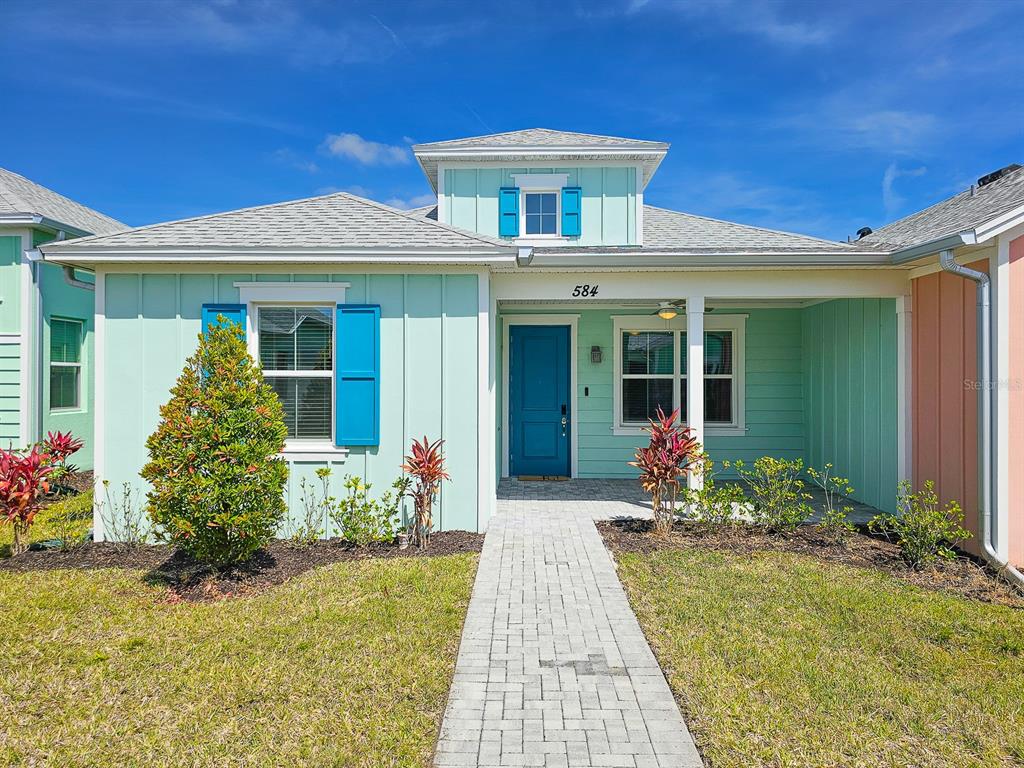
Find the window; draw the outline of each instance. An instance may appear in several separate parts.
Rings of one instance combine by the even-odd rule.
[[[615,330],[617,335],[615,429],[629,433],[647,425],[648,419],[655,417],[659,406],[666,414],[679,407],[683,422],[687,417],[687,336],[683,319],[667,322],[648,318],[615,317]],[[707,317],[704,338],[704,420],[706,427],[735,431],[743,428],[742,344],[744,316],[721,316]]]
[[[554,192],[528,192],[524,194],[525,226],[525,235],[557,235],[558,207],[558,194]]]
[[[288,438],[294,440],[327,440],[331,438],[333,417],[333,309],[329,307],[304,307],[258,307],[258,352],[265,379],[278,395],[284,407]]]
[[[81,407],[81,360],[84,329],[83,321],[78,320],[50,318],[50,410],[60,410],[77,409]]]

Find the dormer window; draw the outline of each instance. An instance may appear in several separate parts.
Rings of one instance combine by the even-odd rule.
[[[553,191],[550,192],[524,192],[525,228],[525,235],[558,235],[558,194]]]

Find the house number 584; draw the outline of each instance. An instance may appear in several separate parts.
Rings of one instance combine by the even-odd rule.
[[[582,284],[584,285],[576,285],[572,292],[572,297],[590,297],[598,295],[598,285]]]

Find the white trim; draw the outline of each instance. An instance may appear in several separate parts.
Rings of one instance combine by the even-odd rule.
[[[644,203],[644,186],[642,185],[643,167],[640,163],[635,166],[635,186],[636,184],[635,197],[636,210],[635,219],[635,225],[636,229],[635,238],[636,245],[643,247]]]
[[[677,317],[667,321],[653,315],[611,315],[613,323],[612,347],[613,351],[613,409],[612,432],[616,435],[636,436],[645,434],[643,425],[623,425],[621,409],[621,349],[619,340],[623,331],[630,330],[675,331],[675,371],[673,375],[673,395],[676,402],[680,402],[681,353],[678,333],[688,329],[687,314],[684,309]],[[745,325],[748,315],[743,313],[704,315],[702,302],[701,314],[704,330],[731,330],[734,335],[733,360],[734,364],[733,383],[733,405],[734,423],[729,425],[704,426],[704,436],[746,436],[745,413],[746,409],[745,392]],[[703,358],[698,370],[703,371]],[[691,301],[703,298],[694,296]],[[687,376],[688,385],[691,377]]]
[[[478,389],[478,432],[477,469],[478,497],[477,530],[483,531],[495,508],[497,489],[493,490],[495,470],[494,453],[493,384],[494,366],[491,346],[489,273],[482,270],[478,277],[477,334],[478,338],[477,361]]]
[[[490,246],[482,242],[478,245],[458,249],[348,248],[327,249],[320,248],[228,247],[201,246],[191,247],[118,247],[107,245],[89,247],[88,243],[47,251],[45,243],[39,250],[43,253],[43,261],[74,265],[78,263],[130,262],[157,263],[232,263],[369,264],[483,264],[515,262],[514,246]]]
[[[1013,232],[1008,232],[998,237],[996,251],[990,259],[989,272],[993,280],[993,351],[995,398],[995,407],[992,415],[995,471],[993,497],[997,537],[995,547],[999,555],[1005,562],[1009,557],[1010,460],[1010,398],[1012,385],[1010,361],[1011,349],[1010,309],[1011,290],[1010,246]],[[1018,392],[1017,397],[1024,396]]]
[[[687,367],[687,417],[685,421],[693,436],[702,447],[705,443],[704,384],[705,380],[704,361],[705,301],[703,296],[687,296],[686,303],[687,347],[686,351]],[[734,390],[731,406],[735,420],[742,422],[739,412],[745,411],[745,402],[741,401]],[[703,488],[703,473],[691,472],[687,474],[689,488],[696,490]],[[745,376],[745,367],[741,368],[734,359],[732,376],[733,384]],[[733,345],[734,351],[741,346],[736,330],[733,330]],[[673,375],[678,378],[680,371],[676,370]],[[675,334],[678,346],[679,334]],[[681,356],[677,354],[675,360],[679,360]],[[738,383],[733,389],[738,389]]]
[[[569,242],[569,238],[562,236],[561,231],[561,218],[562,212],[561,187],[538,187],[527,190],[520,189],[519,198],[519,229],[520,235],[513,240],[517,247],[530,246],[551,246]],[[555,219],[556,226],[555,232],[546,234],[536,233],[530,234],[526,232],[526,196],[538,194],[554,194],[556,204]]]
[[[38,270],[28,255],[32,249],[32,230],[25,230],[20,233],[21,244],[20,269],[20,327],[22,343],[19,353],[20,362],[19,377],[19,444],[24,448],[34,442],[37,431],[37,411],[41,407],[37,383],[40,346],[39,331]]]
[[[51,405],[53,393],[50,389],[50,398],[42,405],[47,412],[53,414],[65,414],[83,412],[87,410],[85,402],[86,393],[83,372],[83,361],[86,356],[85,342],[86,334],[86,321],[82,319],[51,314],[49,319],[51,339],[52,337],[52,325],[54,321],[66,323],[74,323],[79,326],[78,343],[79,362],[73,363],[54,361],[51,355],[46,355],[49,368],[41,374],[48,376],[54,367],[74,368],[78,370],[76,399],[77,403],[75,406],[55,408]]]
[[[555,189],[560,190],[568,185],[568,174],[562,173],[527,173],[523,174],[511,174],[511,178],[515,181],[515,185],[523,192],[543,192]]]
[[[909,480],[913,482],[913,348],[913,301],[911,295],[905,295],[897,298],[896,307],[897,311],[897,464],[898,480]]]
[[[570,477],[578,477],[578,434],[579,394],[577,390],[578,374],[578,314],[549,314],[547,315],[503,315],[502,320],[502,427],[502,477],[509,477],[509,446],[508,439],[510,428],[509,403],[509,381],[510,325],[562,325],[570,328],[570,465]]]
[[[1021,224],[1024,220],[1024,205],[1021,205],[994,218],[976,227],[974,231],[976,243],[980,243],[997,236]]]
[[[437,206],[437,222],[443,224],[448,224],[447,215],[446,189],[445,186],[444,173],[447,167],[444,163],[438,163],[436,172],[437,174],[437,186],[436,190]]]
[[[346,291],[352,284],[347,282],[235,282],[233,286],[239,289],[239,303],[247,304],[258,303],[267,303],[286,304],[296,302],[304,304],[314,303],[329,304],[344,304]]]
[[[576,145],[557,146],[549,145],[526,145],[502,148],[487,148],[479,146],[456,148],[417,149],[414,145],[413,152],[416,157],[439,158],[457,155],[461,158],[486,157],[515,157],[521,155],[556,157],[575,154],[601,156],[653,157],[667,154],[670,145],[665,144],[663,148],[591,147],[583,147]],[[582,158],[572,163],[607,164],[608,160]],[[618,161],[632,166],[636,162],[633,158]]]
[[[93,359],[94,371],[94,488],[93,531],[94,541],[104,541],[104,526],[102,516],[102,506],[106,500],[103,494],[106,467],[105,454],[105,338],[106,334],[105,301],[105,273],[99,268],[95,273]]]
[[[349,454],[349,448],[335,446],[328,441],[294,441],[286,443],[284,450],[278,455],[290,462],[337,462],[345,459]]]

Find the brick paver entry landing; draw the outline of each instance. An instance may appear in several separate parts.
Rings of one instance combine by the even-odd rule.
[[[435,759],[436,766],[555,766],[694,767],[703,765],[663,675],[629,605],[609,555],[591,519],[615,514],[616,505],[572,498],[571,485],[528,498],[505,491],[488,529],[461,643],[456,670]],[[641,508],[624,499],[617,502],[620,514],[643,513]]]

